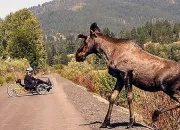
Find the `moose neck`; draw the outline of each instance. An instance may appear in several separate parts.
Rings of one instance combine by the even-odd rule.
[[[114,52],[113,45],[113,44],[106,40],[101,38],[97,37],[95,40],[97,52],[97,55],[101,55],[99,56],[102,57],[108,65],[110,58],[110,57],[113,53]]]

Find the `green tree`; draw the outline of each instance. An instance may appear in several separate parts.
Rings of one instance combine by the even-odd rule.
[[[173,42],[173,33],[171,25],[166,19],[165,21],[160,24],[160,37],[159,42],[163,44],[165,43],[169,43]]]
[[[180,28],[178,23],[175,23],[174,25],[173,32],[175,36],[174,37],[174,42],[177,42],[179,39],[179,34]]]
[[[29,61],[31,66],[35,67],[39,66],[40,67],[44,65],[45,65],[46,59],[46,55],[43,38],[42,33],[39,22],[36,19],[30,11],[26,9],[24,9],[17,12],[11,16],[11,21],[10,26],[11,24],[12,29],[10,34],[11,36],[8,41],[8,46],[7,44],[8,51],[11,57],[16,58],[25,58]]]
[[[103,34],[107,35],[111,37],[115,37],[115,34],[108,29],[110,28],[104,28],[103,30]]]
[[[61,54],[60,63],[66,65],[68,64],[69,60],[68,55],[67,57],[67,52],[66,54],[65,52]]]
[[[126,39],[126,29],[124,28],[120,30],[119,37],[122,39]]]
[[[156,25],[155,24],[152,28],[152,32],[151,36],[152,38],[152,42],[156,43],[159,42],[159,37],[160,35],[158,30],[158,26]]]
[[[137,37],[137,32],[135,27],[133,27],[130,33],[131,37],[130,35],[131,39],[136,39]]]
[[[68,54],[73,54],[75,50],[75,45],[73,41],[69,41],[69,39],[66,44],[67,44],[66,51]]]

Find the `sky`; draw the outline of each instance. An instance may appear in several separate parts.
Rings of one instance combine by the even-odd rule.
[[[33,6],[37,6],[39,4],[46,3],[44,2],[53,1],[51,0],[0,0],[0,18],[6,18],[4,17],[10,13],[10,12],[14,12],[13,13],[19,10],[24,8],[28,8]]]

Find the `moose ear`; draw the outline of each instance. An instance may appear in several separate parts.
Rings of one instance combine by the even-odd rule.
[[[87,36],[82,34],[79,34],[78,37],[79,38],[87,39]]]
[[[96,22],[95,21],[92,25],[91,23],[90,30],[90,36],[94,36],[94,33],[100,33],[101,32]]]

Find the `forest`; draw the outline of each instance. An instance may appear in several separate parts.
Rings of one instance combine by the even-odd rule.
[[[145,24],[140,27],[134,27],[131,29],[123,29],[119,31],[119,36],[115,36],[117,35],[107,27],[102,30],[102,31],[105,35],[109,35],[109,36],[123,39],[127,39],[136,40],[142,48],[151,53],[152,54],[159,56],[163,58],[169,59],[177,61],[180,61],[180,46],[179,39],[180,27],[180,23],[176,23],[172,24],[168,21],[167,20],[163,21],[158,21],[154,23],[150,22],[145,23]],[[46,49],[48,53],[49,64],[60,64],[58,63],[67,64],[68,62],[68,57],[65,57],[65,55],[72,54],[74,54],[78,47],[82,44],[81,40],[77,39],[77,34],[69,34],[64,41],[63,39],[62,39],[55,35],[46,36],[45,42],[46,44]],[[100,60],[95,55],[94,57],[94,63],[97,64],[102,64],[104,63],[101,58]]]
[[[158,20],[167,20],[172,22],[176,22],[180,21],[180,14],[179,10],[180,2],[177,0],[119,0],[53,0],[53,1],[29,8],[37,18],[40,22],[43,30],[45,34],[54,33],[70,33],[89,32],[89,25],[94,22],[97,22],[101,29],[107,27],[115,33],[119,33],[119,30],[123,28],[132,28],[133,26],[137,27],[142,25],[148,22],[155,22]]]

